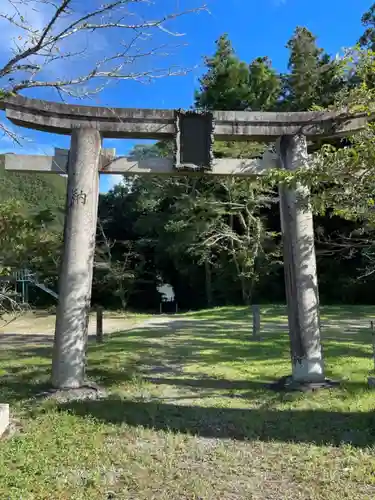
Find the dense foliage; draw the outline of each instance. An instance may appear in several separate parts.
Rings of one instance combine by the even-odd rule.
[[[27,174],[20,172],[13,172],[5,171],[4,160],[4,156],[0,155],[0,198],[1,202],[12,200],[19,202],[20,207],[25,213],[29,213],[35,215],[41,212],[50,211],[52,218],[56,220],[56,225],[62,227],[63,221],[63,215],[65,204],[67,179],[63,176],[37,173]]]

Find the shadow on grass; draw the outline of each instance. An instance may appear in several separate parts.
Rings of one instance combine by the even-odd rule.
[[[55,311],[53,307],[49,308],[51,309],[33,309],[32,312],[33,315],[38,318],[52,317],[55,315]]]
[[[321,306],[321,315],[326,318],[330,320],[338,321],[343,320],[348,320],[362,318],[375,317],[375,306],[369,305],[359,306],[361,305],[337,305],[333,306]]]
[[[187,321],[178,321],[170,325],[166,325],[156,328],[141,328],[125,332],[115,333],[108,337],[103,344],[96,344],[93,336],[90,336],[89,353],[95,355],[103,356],[105,364],[111,364],[110,356],[121,354],[135,355],[147,359],[154,356],[153,365],[156,359],[162,360],[166,364],[175,362],[190,363],[205,363],[214,365],[221,362],[240,361],[262,361],[273,360],[274,363],[289,358],[289,338],[287,332],[282,332],[275,329],[262,333],[262,342],[252,342],[250,328],[230,328],[230,323],[222,325],[209,321],[200,320],[195,322]],[[371,359],[371,335],[369,331],[363,330],[356,333],[345,334],[328,331],[327,337],[323,338],[324,356],[329,357],[354,357]],[[51,346],[46,344],[46,338],[41,336],[30,336],[30,338],[20,338],[16,335],[9,335],[3,338],[5,355],[8,350],[6,342],[12,343],[12,357],[16,356],[20,361],[31,357],[40,357],[47,358],[51,357]],[[0,363],[2,358],[6,361],[0,348]]]
[[[371,317],[372,315],[375,320],[375,306],[343,305],[323,305],[320,309],[321,316],[328,320],[337,321]],[[192,317],[199,319],[207,319],[225,321],[245,320],[247,314],[251,318],[252,314],[251,307],[224,307],[210,310],[196,311],[184,314],[183,317],[187,318]],[[261,318],[271,321],[273,317],[277,317],[279,321],[281,316],[287,318],[287,309],[285,304],[261,304]]]
[[[251,410],[208,407],[182,406],[153,402],[130,401],[112,398],[97,401],[71,402],[59,405],[60,411],[68,411],[82,417],[91,416],[103,422],[113,424],[124,424],[165,431],[177,432],[209,438],[229,438],[239,440],[257,440],[266,441],[275,440],[281,442],[308,443],[331,445],[337,446],[343,443],[350,443],[358,448],[375,445],[375,412],[362,413],[358,412],[349,413],[315,410],[284,410],[257,409]]]
[[[230,332],[225,335],[219,327],[201,325],[193,333],[184,331],[163,329],[157,332],[144,330],[138,330],[131,335],[121,334],[112,337],[108,343],[99,346],[92,344],[89,349],[93,353],[103,353],[103,357],[127,352],[136,354],[142,359],[153,357],[152,365],[161,359],[164,364],[180,362],[184,364],[195,363],[213,365],[228,362],[236,362],[269,361],[275,364],[289,360],[290,355],[289,338],[287,334],[267,333],[260,342],[252,342],[244,339],[244,332]],[[331,334],[329,339],[323,339],[324,355],[328,358],[338,358],[356,357],[371,360],[371,337],[361,334],[350,336],[346,341]],[[155,341],[162,338],[163,342]]]
[[[157,385],[161,385],[180,386],[202,388],[208,388],[222,390],[247,390],[251,387],[253,389],[260,389],[264,390],[266,387],[266,383],[259,381],[217,379],[215,378],[205,377],[200,374],[197,375],[201,378],[173,378],[151,377],[147,377],[143,376],[142,379],[147,382]]]
[[[289,362],[289,340],[287,332],[275,330],[266,332],[261,342],[250,342],[251,334],[251,322],[247,323],[243,308],[220,310],[220,322],[215,322],[215,309],[211,318],[197,320],[180,318],[169,325],[142,328],[112,335],[103,344],[89,343],[88,377],[107,387],[126,382],[136,376],[156,385],[182,385],[201,388],[233,391],[250,389],[249,384],[263,384],[261,381],[234,381],[210,379],[199,374],[194,375],[187,379],[177,379],[179,369],[183,369],[184,365],[199,364],[209,369],[223,363],[259,363],[259,379],[265,366],[272,366],[274,380],[285,375],[285,364]],[[0,349],[0,367],[4,369],[5,375],[0,378],[0,399],[5,402],[13,402],[28,398],[43,388],[48,381],[50,374],[51,346],[45,345],[45,339],[38,336],[25,337],[11,336],[12,349]],[[327,359],[342,359],[344,363],[347,357],[371,360],[371,334],[365,330],[356,334],[342,335],[340,331],[336,332],[329,331],[329,340],[324,340],[324,354]],[[274,306],[272,315],[282,310],[285,306]],[[242,324],[231,324],[231,319],[241,319]],[[163,373],[168,373],[173,379],[161,378]],[[352,385],[350,391],[358,390],[360,386]],[[352,309],[357,315],[361,308],[356,307]],[[342,308],[337,307],[337,314],[341,314]],[[326,309],[334,312],[334,307]],[[199,317],[199,313],[194,313],[194,317]],[[253,398],[250,394],[244,397]],[[255,385],[251,388],[256,392]]]
[[[19,367],[15,366],[7,368],[7,375],[0,377],[0,402],[4,402],[12,405],[20,401],[24,402],[32,398],[37,394],[50,388],[51,367],[47,365],[34,366],[34,369],[25,369],[25,367]]]
[[[53,335],[37,334],[31,334],[9,333],[2,333],[0,336],[0,349],[7,348],[26,348],[31,345],[34,347],[37,346],[48,346],[53,339]]]

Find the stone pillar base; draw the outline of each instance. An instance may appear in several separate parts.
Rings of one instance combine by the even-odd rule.
[[[329,389],[337,387],[340,385],[340,382],[329,379],[325,379],[315,382],[299,382],[295,380],[292,375],[282,377],[278,380],[272,383],[267,385],[268,389],[278,392],[309,392],[318,390],[323,389]]]
[[[324,368],[322,359],[321,357],[316,359],[307,358],[293,362],[292,371],[294,380],[301,383],[308,382],[318,382],[324,380]]]

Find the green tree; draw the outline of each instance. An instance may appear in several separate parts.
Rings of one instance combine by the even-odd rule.
[[[272,110],[280,96],[281,85],[279,76],[273,68],[271,62],[268,57],[258,57],[249,65],[238,58],[227,35],[222,35],[216,42],[216,50],[213,56],[205,57],[206,72],[199,81],[200,89],[195,92],[195,107],[199,109],[224,110]]]
[[[128,159],[136,161],[143,159],[159,157],[163,157],[167,156],[173,152],[171,141],[159,141],[154,144],[149,145],[149,144],[144,145],[142,144],[135,145],[129,153],[128,155]]]
[[[20,172],[12,172],[5,170],[5,159],[4,155],[0,155],[0,200],[5,201],[18,201],[24,213],[39,214],[50,212],[56,228],[62,228],[63,224],[63,213],[65,205],[67,181],[66,177],[41,173],[34,173],[30,175]]]
[[[364,13],[361,20],[362,24],[366,28],[365,31],[359,40],[359,43],[362,48],[366,48],[375,51],[375,3],[373,3],[369,10]]]
[[[281,95],[281,80],[279,75],[272,67],[272,63],[268,57],[258,57],[249,65],[249,86],[248,107],[253,111],[269,111],[274,110]]]
[[[370,121],[365,129],[351,137],[345,147],[326,145],[314,155],[311,170],[300,174],[305,177],[306,182],[310,182],[314,194],[313,199],[316,212],[323,214],[329,213],[340,217],[342,221],[348,221],[354,223],[349,226],[343,222],[337,227],[334,235],[321,234],[321,238],[328,247],[347,258],[362,256],[357,263],[360,269],[358,275],[371,275],[375,270],[375,213],[374,209],[375,203],[373,186],[375,181],[375,125]],[[362,84],[353,87],[349,86],[336,95],[335,101],[329,109],[336,110],[346,109],[349,114],[354,114],[359,112],[371,115],[375,113],[375,87],[368,83],[375,74],[375,52],[368,50],[359,50],[355,48],[347,53],[343,61],[351,76],[355,72]],[[349,231],[344,230],[349,227]]]
[[[288,65],[289,73],[283,76],[283,97],[280,108],[292,111],[306,111],[310,109],[314,106],[321,106],[325,107],[332,104],[335,95],[344,84],[342,77],[342,70],[340,62],[332,59],[320,48],[316,45],[316,38],[306,27],[297,27],[292,37],[288,42],[286,46],[290,52]]]
[[[265,187],[256,182],[239,182],[233,179],[216,179],[179,177],[168,179],[139,180],[134,189],[140,193],[138,200],[142,209],[135,226],[143,239],[145,248],[154,249],[156,264],[169,281],[173,275],[170,271],[172,266],[177,272],[180,280],[193,282],[198,271],[204,277],[201,289],[205,291],[205,305],[210,306],[221,302],[223,296],[234,302],[243,301],[246,305],[250,302],[260,277],[268,273],[278,250],[273,234],[267,227],[265,215],[260,212],[273,201],[273,193],[268,193]]]
[[[56,277],[60,254],[62,239],[61,231],[56,231],[47,224],[53,222],[50,213],[45,211],[32,216],[24,211],[22,204],[16,201],[5,201],[0,204],[0,239],[1,243],[0,254],[0,275],[8,276],[14,271],[24,268],[39,272],[43,279],[52,275]],[[17,298],[3,289],[0,293],[0,313],[10,305],[14,306]]]
[[[133,184],[134,193],[138,192],[142,209],[135,226],[140,232],[142,240],[154,249],[155,261],[168,274],[167,260],[171,259],[173,269],[187,280],[192,280],[200,268],[205,277],[206,305],[212,305],[218,299],[220,287],[226,289],[226,295],[230,296],[229,289],[233,290],[232,297],[239,295],[245,303],[249,302],[254,288],[265,268],[262,263],[272,261],[271,253],[266,254],[265,249],[273,238],[260,214],[260,209],[265,207],[266,187],[255,181],[180,177],[172,179],[139,179]],[[228,38],[225,34],[218,40],[215,55],[206,58],[207,71],[200,81],[201,86],[195,95],[195,107],[204,109],[255,110],[272,108],[280,96],[280,81],[268,58],[258,58],[249,65],[238,59]],[[260,155],[264,151],[265,145],[254,143],[217,142],[214,146],[215,157],[229,157],[246,158]],[[159,145],[136,147],[129,156],[136,159],[164,154],[158,151]],[[144,199],[145,189],[148,193]]]
[[[248,65],[244,62],[240,61],[236,54],[228,37],[225,33],[216,42],[216,50],[213,56],[204,58],[207,71],[199,81],[200,85],[200,90],[195,93],[195,107],[199,109],[230,110],[243,110],[248,108],[249,92],[249,70]]]
[[[52,230],[54,228],[47,224],[53,224],[53,219],[50,213],[43,212],[32,215],[25,213],[21,204],[16,201],[7,201],[0,204],[0,241],[2,242],[0,250],[0,274],[5,274],[12,270],[16,270],[22,267],[29,267],[36,270],[40,267],[47,267],[47,259],[49,254],[58,252],[61,241],[61,232]]]
[[[200,87],[195,93],[195,107],[199,109],[222,110],[251,110],[255,111],[264,110],[270,110],[274,108],[280,96],[281,84],[279,76],[272,67],[271,62],[267,57],[260,57],[256,59],[249,65],[238,58],[227,35],[222,35],[216,42],[216,50],[213,56],[204,58],[207,70],[200,80]],[[216,157],[250,158],[261,154],[266,147],[253,142],[236,143],[231,141],[229,142],[216,142],[214,146],[214,153]]]

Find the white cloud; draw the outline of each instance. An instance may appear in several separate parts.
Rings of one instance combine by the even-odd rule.
[[[124,183],[123,176],[119,174],[103,174],[105,175],[101,175],[101,193],[105,193],[109,191],[115,187],[117,185],[124,185]]]

